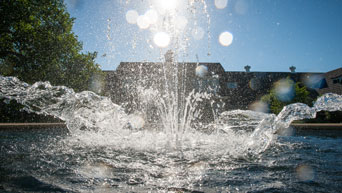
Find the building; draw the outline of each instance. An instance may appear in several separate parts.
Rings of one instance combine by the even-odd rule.
[[[341,95],[342,95],[342,68],[339,68],[328,72],[323,75],[323,80],[324,80],[326,85],[324,88],[320,89],[318,89],[318,93],[321,95],[327,93],[335,93]]]
[[[271,90],[276,82],[283,79],[289,78],[296,82],[302,82],[310,90],[313,97],[329,92],[333,92],[338,94],[342,94],[342,68],[337,69],[326,73],[295,72],[295,67],[291,66],[289,72],[252,72],[250,66],[246,66],[244,71],[225,71],[220,63],[183,63],[174,61],[172,52],[165,53],[165,62],[121,62],[116,71],[105,71],[107,75],[106,80],[105,95],[110,96],[114,103],[120,104],[124,102],[134,103],[138,96],[139,88],[147,89],[152,88],[161,92],[169,92],[171,88],[177,91],[178,95],[186,95],[193,90],[198,91],[207,91],[217,96],[217,98],[225,103],[226,110],[235,109],[249,109],[252,104],[257,101]]]

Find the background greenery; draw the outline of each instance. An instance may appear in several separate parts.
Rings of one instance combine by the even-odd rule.
[[[275,114],[278,114],[283,108],[285,106],[292,103],[303,103],[312,106],[314,101],[317,99],[312,97],[311,98],[310,93],[307,89],[303,84],[299,82],[295,83],[289,77],[285,80],[289,86],[293,87],[294,91],[293,95],[291,99],[292,100],[281,100],[277,95],[277,91],[276,87],[272,88],[269,93],[270,94],[264,95],[260,100],[266,103],[269,104],[270,111]]]
[[[89,86],[91,85],[92,77],[97,77],[102,76],[100,66],[94,62],[97,52],[89,53],[82,53],[82,43],[77,40],[77,36],[72,31],[74,19],[70,17],[62,0],[0,0],[0,6],[0,74],[4,76],[13,76],[17,77],[21,80],[31,84],[38,81],[48,81],[53,85],[64,85],[73,89],[77,92],[84,90],[90,90]],[[24,116],[18,110],[22,107],[14,102],[7,104],[1,101],[0,116],[0,121],[16,120],[21,119],[19,115]]]
[[[270,92],[262,97],[261,100],[262,101],[268,104],[271,112],[275,114],[278,114],[283,108],[285,106],[292,103],[303,103],[308,105],[312,107],[318,96],[318,94],[316,94],[314,90],[310,90],[300,82],[295,83],[289,78],[285,79],[288,83],[288,84],[293,86],[294,91],[294,95],[292,99],[293,100],[284,101],[280,100],[278,96],[277,97],[276,89],[275,87],[270,90]],[[341,123],[342,121],[342,112],[338,111],[334,112],[320,111],[322,112],[318,112],[315,119],[310,119],[298,121],[296,122],[315,123]]]

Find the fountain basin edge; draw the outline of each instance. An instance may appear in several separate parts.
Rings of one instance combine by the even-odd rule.
[[[62,128],[66,128],[66,124],[64,123],[0,123],[0,130],[13,129],[34,129],[32,128],[39,129],[49,129]],[[292,123],[291,126],[292,127],[296,129],[305,130],[342,130],[342,123]]]

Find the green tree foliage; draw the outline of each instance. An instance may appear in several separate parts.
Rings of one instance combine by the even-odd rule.
[[[275,83],[274,87],[270,90],[269,94],[265,95],[260,100],[268,104],[272,113],[278,114],[283,108],[285,106],[292,103],[303,103],[312,106],[313,102],[314,102],[313,98],[310,97],[310,93],[305,86],[301,83],[299,82],[295,83],[289,78],[285,79],[280,82]],[[279,96],[279,90],[281,86],[285,86],[288,88],[284,88],[294,91],[291,93],[286,93],[286,95],[291,95],[289,96],[283,97],[285,96]]]
[[[87,90],[93,75],[101,73],[99,67],[94,61],[97,53],[82,53],[82,44],[77,40],[77,36],[72,32],[72,28],[74,21],[67,12],[63,0],[0,0],[0,7],[0,74],[7,76],[15,76],[24,81],[29,83],[33,83],[37,81],[50,81],[52,85],[64,85],[75,89],[76,91]]]
[[[49,81],[53,85],[64,85],[72,88],[78,92],[84,90],[95,90],[100,93],[102,89],[94,88],[94,82],[103,80],[103,75],[99,67],[94,61],[97,53],[82,53],[82,43],[77,40],[77,36],[72,32],[72,28],[74,21],[67,12],[63,0],[0,0],[0,74],[6,76],[15,76],[22,80],[31,84],[38,81]],[[21,111],[22,106],[14,101],[7,104],[2,100],[0,100],[0,122],[18,122],[57,121],[52,118],[31,114]]]

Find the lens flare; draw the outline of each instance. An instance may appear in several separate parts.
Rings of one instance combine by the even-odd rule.
[[[137,21],[137,25],[138,25],[140,29],[147,29],[149,26],[150,25],[149,20],[146,15],[140,15],[142,16],[138,16]]]
[[[244,0],[238,0],[236,3],[234,9],[235,7],[235,12],[240,15],[243,15],[247,13],[248,9],[248,5],[246,1]]]
[[[253,103],[252,103],[249,108],[250,109],[254,111],[259,112],[268,113],[269,111],[269,109],[268,104],[262,101],[257,101]]]
[[[225,32],[221,33],[219,37],[219,41],[222,46],[228,46],[232,44],[233,39],[233,35],[229,32]]]
[[[167,33],[163,32],[159,32],[155,34],[154,39],[153,39],[155,44],[159,47],[164,48],[168,46],[171,40],[170,35]]]
[[[278,135],[281,136],[291,136],[295,133],[295,129],[293,127],[289,126],[290,127],[283,128],[279,128],[279,130],[277,132]]]
[[[130,24],[136,24],[137,22],[137,20],[138,16],[139,16],[137,11],[133,10],[129,10],[128,12],[127,10],[126,17],[126,21]]]
[[[89,86],[89,90],[90,90],[96,93],[101,93],[103,91],[105,83],[104,82],[103,78],[99,75],[93,75],[91,78],[90,84]]]
[[[275,83],[275,92],[276,96],[280,101],[284,102],[288,102],[292,100],[294,98],[295,94],[294,82],[292,80],[288,79],[282,79]]]
[[[157,23],[158,19],[158,15],[157,11],[153,10],[155,9],[152,9],[148,10],[145,14],[145,15],[150,25]]]
[[[180,31],[184,29],[188,23],[188,20],[183,16],[177,16],[175,19],[175,25],[176,29],[180,30]]]
[[[261,88],[262,86],[262,84],[260,80],[256,78],[252,78],[249,82],[249,87],[253,90],[257,90]]]
[[[135,129],[139,129],[143,128],[145,124],[145,120],[139,115],[131,115],[129,118],[129,123],[131,127]]]
[[[312,89],[320,89],[325,88],[327,87],[327,83],[326,80],[323,75],[308,75],[302,79],[304,79],[304,82],[305,86],[306,86]]]
[[[228,0],[215,0],[215,5],[217,9],[223,9],[227,6]]]
[[[312,167],[311,167],[307,165],[299,165],[296,169],[297,176],[300,181],[311,181],[313,180],[315,175],[313,174],[315,173]]]

